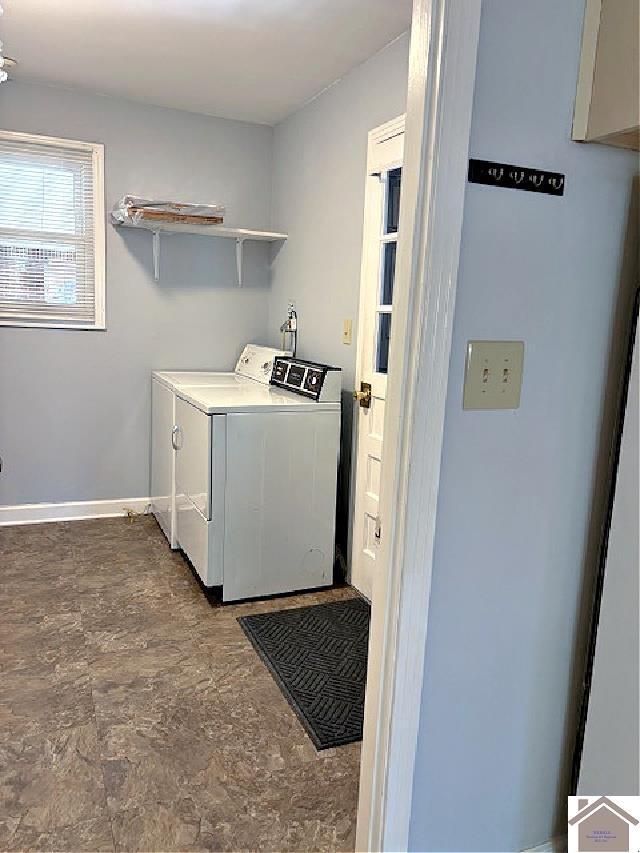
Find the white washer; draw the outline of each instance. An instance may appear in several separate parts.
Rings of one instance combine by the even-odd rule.
[[[153,379],[172,389],[179,385],[198,386],[212,386],[221,387],[241,385],[248,380],[253,380],[266,383],[270,381],[275,357],[290,355],[283,350],[252,344],[246,344],[243,349],[233,372],[201,371],[157,371],[152,374]]]
[[[171,445],[171,433],[176,421],[176,389],[182,386],[200,386],[235,387],[255,381],[268,382],[271,374],[275,357],[284,354],[283,350],[251,344],[247,344],[243,349],[233,372],[197,371],[157,371],[152,374],[152,411],[150,484],[151,508],[172,548],[177,548],[175,517],[175,464],[176,454]]]
[[[340,430],[339,371],[290,359],[280,364],[280,373],[290,371],[298,386],[294,391],[265,384],[264,377],[233,383],[226,378],[221,385],[174,384],[175,418],[171,430],[175,451],[175,531],[177,544],[185,551],[205,586],[221,586],[224,602],[331,585],[333,579],[336,490]],[[325,390],[317,387],[319,375]],[[331,399],[327,399],[327,388],[331,388]]]

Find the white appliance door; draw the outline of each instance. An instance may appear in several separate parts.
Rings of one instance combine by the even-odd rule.
[[[227,479],[226,483],[223,599],[227,601],[314,588],[331,584],[333,579],[335,531],[336,483],[339,447],[340,411],[321,411],[309,412],[276,412],[227,415]]]
[[[176,403],[176,427],[174,442],[177,450],[176,473],[176,494],[187,498],[206,521],[211,519],[211,416],[205,414],[179,397]]]
[[[223,578],[224,507],[226,463],[226,415],[206,415],[184,400],[176,398],[176,431],[174,437],[176,448],[176,523],[178,543],[188,556],[205,586],[221,585]]]

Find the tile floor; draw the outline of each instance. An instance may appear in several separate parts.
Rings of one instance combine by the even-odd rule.
[[[209,850],[353,850],[360,750],[359,744],[318,753],[236,622],[237,615],[353,596],[349,588],[242,605],[212,606],[202,593],[184,559],[170,550],[151,516],[0,528],[0,850],[130,851]]]

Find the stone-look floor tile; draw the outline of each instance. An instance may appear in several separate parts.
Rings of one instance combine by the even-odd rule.
[[[2,686],[0,690],[0,741],[6,737],[39,735],[60,729],[85,724],[94,720],[94,712],[89,665],[86,661],[73,661],[69,663],[39,663],[35,661],[30,668],[10,669],[2,673]]]
[[[165,643],[187,643],[201,638],[209,613],[201,601],[185,601],[183,597],[167,592],[160,581],[154,591],[156,597],[150,594],[147,602],[143,593],[135,591],[127,598],[127,585],[123,583],[123,588],[117,596],[93,594],[82,601],[82,620],[85,630],[86,641],[93,651],[112,652],[129,649],[144,648]]]
[[[89,820],[75,825],[55,827],[44,832],[40,832],[32,827],[20,826],[6,845],[0,849],[8,851],[61,851],[61,853],[80,853],[80,851],[90,851],[96,853],[103,851],[114,851],[113,835],[110,821],[106,814],[101,817]]]
[[[5,581],[4,570],[0,568],[0,624],[9,626],[30,621],[39,621],[52,614],[79,612],[78,595],[73,583],[66,579],[57,578],[43,589],[42,582],[34,584],[27,580],[23,583],[17,582],[13,585]]]
[[[224,849],[217,840],[213,824],[188,797],[174,801],[149,803],[136,808],[119,812],[112,821],[112,826],[116,851],[203,851]]]
[[[96,692],[96,713],[100,734],[108,802],[112,811],[157,800],[170,800],[192,794],[202,786],[198,781],[225,747],[225,733],[230,728],[221,724],[220,704],[217,700],[214,689],[203,678],[203,690],[184,694],[182,688],[170,691],[168,682],[155,681],[108,690],[103,694]],[[209,772],[206,776],[208,803],[216,803],[227,798],[223,775]]]
[[[236,815],[225,820],[220,820],[213,824],[213,834],[218,840],[216,849],[235,852],[250,853],[254,851],[264,851],[284,853],[286,851],[310,853],[314,851],[353,851],[355,843],[355,828],[352,829],[353,819],[351,815],[340,817],[335,814],[331,816],[332,824],[325,824],[315,818],[296,820],[287,815],[261,813],[244,816]]]
[[[0,849],[13,850],[158,850],[353,850],[360,752],[359,744],[317,752],[291,708],[237,623],[237,616],[345,599],[355,594],[347,587],[227,606],[203,591],[182,555],[171,552],[153,518],[111,519],[0,529],[0,618]]]
[[[42,617],[32,613],[30,619],[25,619],[23,610],[21,615],[14,611],[0,621],[0,674],[12,670],[32,670],[34,666],[43,664],[62,665],[85,660],[85,636],[82,627],[80,612],[68,611],[57,612],[51,611]]]
[[[71,544],[74,556],[85,563],[93,564],[98,568],[114,571],[122,567],[128,556],[133,560],[141,557],[152,563],[155,557],[161,560],[167,546],[153,518],[138,517],[130,520],[124,520],[120,518],[88,520],[74,523],[74,534]]]
[[[47,523],[35,525],[0,526],[0,566],[4,568],[11,565],[14,560],[30,556],[36,562],[40,561],[44,562],[71,557],[73,546],[68,527],[64,524],[54,523]]]
[[[32,553],[6,556],[0,552],[0,570],[3,584],[0,588],[0,600],[12,600],[16,598],[20,601],[37,596],[38,604],[47,602],[50,610],[58,611],[57,601],[62,597],[73,597],[77,603],[77,587],[74,582],[76,563],[70,555],[60,556],[43,553],[36,556]]]
[[[48,735],[11,739],[5,737],[0,745],[0,788],[2,792],[2,810],[9,815],[20,815],[20,823],[16,833],[47,833],[59,827],[76,825],[89,820],[104,819],[106,802],[96,729],[94,723],[56,731]]]
[[[27,645],[38,644],[55,645],[69,643],[82,643],[84,639],[84,633],[81,622],[81,615],[79,610],[71,611],[60,611],[52,606],[48,613],[38,616],[31,614],[30,620],[25,620],[25,613],[16,613],[0,623],[0,644],[9,643],[16,645]]]
[[[8,851],[15,848],[14,843],[15,836],[20,824],[20,814],[18,813],[11,815],[3,803],[0,807],[2,811],[0,818],[0,850],[4,851]],[[29,849],[26,845],[23,849]],[[0,787],[0,792],[3,790]]]

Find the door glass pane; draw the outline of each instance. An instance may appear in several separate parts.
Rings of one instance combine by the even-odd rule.
[[[386,374],[388,370],[389,347],[391,328],[391,313],[378,313],[378,330],[376,352],[376,372]]]
[[[397,244],[395,241],[383,244],[383,260],[381,298],[381,305],[392,305],[393,290],[395,273],[396,253]]]
[[[389,171],[387,181],[387,205],[385,227],[385,233],[394,233],[398,231],[399,210],[400,204],[401,176],[402,169],[399,167]]]

